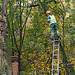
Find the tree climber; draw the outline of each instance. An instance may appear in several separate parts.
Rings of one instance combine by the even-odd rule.
[[[50,11],[48,11],[46,12],[47,16],[47,21],[49,24],[51,28],[51,38],[54,39],[54,29],[56,29],[56,32],[59,38],[59,34],[57,26],[56,20],[54,15],[50,14]]]

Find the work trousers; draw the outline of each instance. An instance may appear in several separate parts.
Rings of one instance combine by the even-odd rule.
[[[50,25],[51,29],[51,36],[53,39],[54,35],[54,29],[55,29],[58,36],[59,36],[58,27],[57,29],[57,24],[55,23],[53,23]]]

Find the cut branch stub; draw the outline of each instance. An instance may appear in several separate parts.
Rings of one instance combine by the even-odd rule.
[[[7,49],[6,44],[5,42],[4,42],[3,41],[1,47],[2,51],[6,51],[6,47]]]

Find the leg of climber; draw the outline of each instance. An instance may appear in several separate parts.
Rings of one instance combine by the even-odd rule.
[[[51,27],[51,38],[54,39],[54,25],[49,26]]]
[[[55,24],[55,28],[58,36],[59,38],[59,32],[57,26],[57,24]]]

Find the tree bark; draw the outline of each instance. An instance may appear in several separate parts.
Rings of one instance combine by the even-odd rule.
[[[9,53],[7,53],[9,49],[8,50],[7,41],[8,43],[7,38],[6,36],[5,38],[6,34],[5,31],[6,33],[7,21],[7,0],[3,0],[2,3],[2,15],[0,17],[1,18],[0,21],[0,54],[1,52],[0,57],[0,72],[8,72],[8,75],[11,75],[11,69],[10,60],[8,59],[10,58],[8,54]],[[8,58],[8,57],[9,57],[9,58]]]

